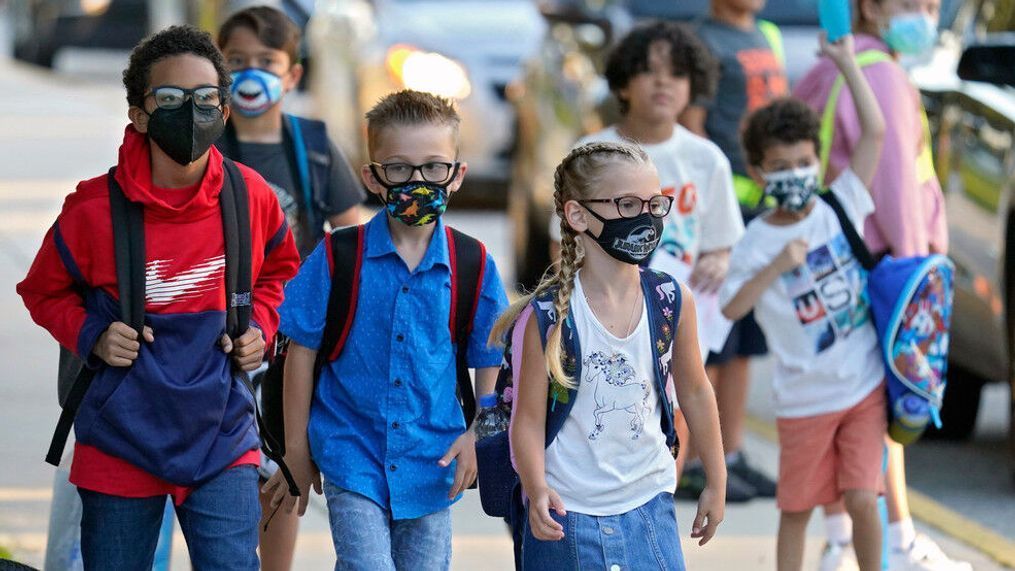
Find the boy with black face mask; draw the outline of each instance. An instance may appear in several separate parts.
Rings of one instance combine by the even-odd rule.
[[[250,233],[251,327],[232,338],[222,333],[226,322],[225,237],[219,197],[226,183],[239,192],[213,142],[220,136],[229,113],[230,78],[221,55],[207,34],[188,26],[175,26],[147,38],[134,49],[124,76],[130,119],[114,172],[78,184],[47,236],[25,280],[17,288],[34,320],[97,371],[75,418],[76,442],[70,478],[82,498],[81,546],[85,569],[133,569],[150,568],[167,495],[172,497],[195,569],[257,569],[257,472],[259,442],[251,399],[234,371],[256,369],[277,326],[283,283],[295,274],[300,259],[274,193],[253,170],[237,165],[247,193]],[[143,328],[140,335],[120,316],[110,197],[117,188],[143,211],[145,296]]]
[[[358,224],[360,216],[358,205],[364,198],[362,187],[342,153],[329,138],[323,122],[283,113],[282,106],[286,95],[298,85],[304,70],[299,61],[300,30],[282,11],[266,6],[247,8],[231,16],[219,29],[218,44],[232,73],[231,104],[233,112],[223,135],[216,144],[224,155],[250,166],[265,178],[278,197],[302,257],[307,257],[323,236],[325,223],[334,228]]]
[[[302,265],[299,275],[287,285],[280,330],[290,339],[284,386],[286,461],[300,487],[299,514],[304,514],[311,485],[327,497],[339,569],[448,569],[451,555],[450,507],[476,478],[475,434],[456,398],[456,356],[466,350],[466,366],[475,369],[475,395],[492,393],[503,353],[486,342],[495,320],[508,303],[492,257],[484,252],[486,272],[480,270],[471,333],[461,344],[452,339],[448,324],[457,280],[453,274],[454,244],[442,219],[451,194],[459,190],[468,165],[458,160],[458,115],[449,100],[421,92],[403,91],[386,96],[367,114],[370,163],[360,169],[364,183],[386,206],[364,226],[339,232],[359,231],[363,245],[357,248],[358,296],[347,340],[339,355],[324,347],[333,274],[353,271],[353,263],[335,259],[334,236],[324,240]],[[298,499],[288,495],[280,473],[273,475],[264,490],[273,494],[272,507],[284,504],[292,512]],[[327,351],[331,354],[315,380],[317,351]]]

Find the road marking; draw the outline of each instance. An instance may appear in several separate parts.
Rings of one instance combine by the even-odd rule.
[[[939,503],[929,497],[910,487],[908,493],[910,508],[913,517],[930,526],[937,528],[947,535],[972,547],[983,553],[1002,565],[1015,568],[1015,542]],[[777,430],[774,424],[751,415],[747,415],[745,422],[747,429],[774,443],[778,443]]]

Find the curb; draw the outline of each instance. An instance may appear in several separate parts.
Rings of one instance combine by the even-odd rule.
[[[909,488],[908,493],[910,509],[914,518],[981,552],[1000,564],[1015,569],[1015,542],[939,503],[919,491]],[[748,414],[745,419],[747,429],[765,439],[777,444],[777,430],[773,423]]]

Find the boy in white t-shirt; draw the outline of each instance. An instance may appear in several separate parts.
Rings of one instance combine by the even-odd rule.
[[[661,241],[651,261],[651,267],[673,274],[682,280],[686,277],[697,296],[716,294],[726,275],[730,250],[743,234],[744,228],[733,186],[730,163],[717,145],[679,125],[676,120],[692,100],[710,97],[714,91],[717,71],[715,61],[707,49],[687,27],[671,22],[658,22],[636,28],[620,41],[608,58],[605,74],[611,90],[618,99],[623,116],[618,123],[581,139],[575,147],[592,142],[636,143],[644,149],[657,169],[664,194],[674,197],[674,204],[665,220]],[[727,502],[749,501],[755,494],[755,489],[730,473],[727,483]],[[678,459],[678,475],[691,449],[686,424],[678,419],[678,431],[682,445]],[[553,215],[550,226],[553,259],[559,259],[560,221]],[[700,328],[707,322],[703,300],[699,299],[699,338],[708,337]],[[700,472],[703,487],[704,473],[697,462],[690,470]],[[716,320],[724,321],[715,307]],[[691,494],[696,498],[702,489],[698,488]]]
[[[778,543],[778,570],[801,569],[806,525],[813,508],[843,499],[853,521],[854,547],[861,570],[881,569],[881,532],[875,501],[881,486],[882,445],[886,421],[883,369],[865,290],[866,276],[849,247],[833,209],[818,197],[819,119],[803,100],[781,99],[753,113],[742,135],[751,175],[779,205],[774,210],[753,220],[731,256],[731,270],[720,294],[724,315],[735,320],[753,309],[777,362],[773,379],[781,453],[777,501],[781,514]],[[875,173],[884,135],[884,121],[878,103],[854,59],[852,35],[831,44],[821,39],[821,51],[836,63],[846,80],[861,123],[861,136],[849,166],[829,187],[859,232],[875,206],[866,188]]]

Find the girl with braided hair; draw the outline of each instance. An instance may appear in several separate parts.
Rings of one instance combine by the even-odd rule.
[[[726,477],[715,398],[705,374],[698,345],[694,305],[687,289],[668,275],[638,267],[659,243],[663,220],[672,206],[672,198],[662,195],[655,167],[640,147],[619,143],[592,143],[573,149],[555,172],[555,209],[561,220],[561,259],[532,294],[519,300],[501,317],[490,338],[499,341],[510,335],[521,353],[510,434],[515,463],[528,504],[522,542],[522,569],[574,568],[684,569],[672,497],[676,484],[673,408],[677,397],[700,449],[709,480],[690,534],[703,545],[714,535],[724,513]]]

